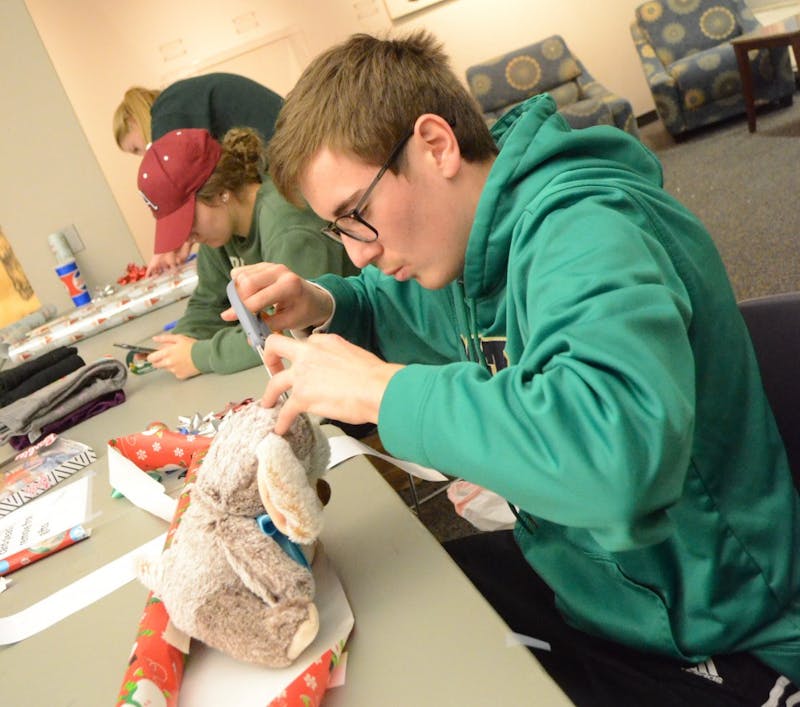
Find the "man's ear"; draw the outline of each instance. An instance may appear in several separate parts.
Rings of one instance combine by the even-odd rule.
[[[445,119],[438,115],[429,113],[419,116],[415,124],[415,133],[421,138],[423,149],[432,159],[443,176],[448,179],[454,177],[458,172],[461,166],[460,146],[451,126]]]

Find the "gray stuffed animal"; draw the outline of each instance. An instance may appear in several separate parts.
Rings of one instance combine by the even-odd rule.
[[[284,437],[272,433],[278,409],[266,409],[253,402],[223,423],[199,469],[196,483],[191,487],[190,501],[170,545],[155,562],[141,561],[137,568],[140,580],[164,602],[173,627],[237,659],[273,667],[287,667],[314,639],[319,629],[319,616],[314,603],[314,580],[308,566],[291,557],[274,539],[263,532],[256,520],[269,506],[272,523],[291,539],[310,547],[321,531],[322,509],[315,484],[327,467],[330,447],[320,429],[305,416],[299,417]]]

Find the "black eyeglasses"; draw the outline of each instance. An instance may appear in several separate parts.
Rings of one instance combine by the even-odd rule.
[[[337,242],[342,243],[342,237],[346,236],[360,242],[369,243],[378,239],[378,231],[364,219],[360,212],[366,204],[373,190],[387,170],[397,158],[408,140],[410,139],[414,132],[412,127],[395,146],[387,159],[354,208],[336,219],[321,229],[322,233]]]

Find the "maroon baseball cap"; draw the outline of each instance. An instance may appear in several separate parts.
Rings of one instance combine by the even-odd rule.
[[[185,243],[191,232],[197,191],[203,186],[215,169],[221,154],[221,146],[206,129],[180,129],[169,132],[148,146],[138,172],[138,187],[140,193],[152,211],[156,221],[154,253],[158,254],[176,250]]]

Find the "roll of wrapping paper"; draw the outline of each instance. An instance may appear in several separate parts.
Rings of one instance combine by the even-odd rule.
[[[117,707],[133,704],[163,704],[167,707],[177,707],[179,690],[183,674],[185,655],[162,637],[169,620],[164,604],[150,592],[147,598],[143,614],[139,624],[135,642],[116,702]],[[186,485],[181,495],[164,544],[165,549],[169,547],[182,516],[188,506],[190,498],[189,486],[196,478],[197,470],[208,449],[204,448],[193,452],[186,478]]]
[[[25,316],[16,322],[0,329],[0,341],[11,343],[20,339],[33,329],[42,325],[56,316],[56,309],[54,305],[50,304],[46,304],[30,314]]]
[[[0,356],[13,364],[38,356],[59,346],[68,345],[89,337],[171,303],[191,294],[197,285],[196,259],[181,265],[175,272],[131,283],[119,288],[114,294],[94,301],[29,331],[17,340],[0,343]]]
[[[77,543],[89,537],[89,531],[85,530],[82,525],[77,525],[57,535],[41,541],[38,545],[20,551],[0,559],[0,576],[4,576]]]

